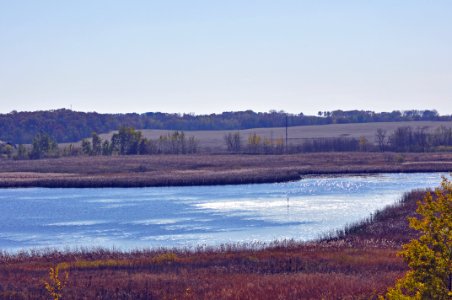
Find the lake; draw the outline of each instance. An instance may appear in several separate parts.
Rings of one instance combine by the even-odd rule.
[[[404,193],[413,189],[439,186],[443,173],[414,173],[410,174],[384,174],[360,176],[312,177],[293,182],[283,183],[216,186],[127,188],[67,189],[26,188],[0,190],[0,250],[14,252],[23,249],[53,248],[66,249],[101,247],[129,250],[137,248],[160,247],[195,247],[199,245],[213,246],[225,243],[268,242],[285,239],[308,240],[362,219],[379,209],[396,202]]]

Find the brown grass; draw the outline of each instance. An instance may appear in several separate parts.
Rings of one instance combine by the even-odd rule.
[[[26,252],[15,255],[0,254],[0,299],[42,299],[46,297],[43,281],[47,279],[49,267],[58,265],[61,271],[69,271],[69,282],[63,292],[63,299],[374,299],[406,271],[406,266],[395,253],[405,239],[416,236],[407,226],[406,217],[413,214],[416,200],[423,196],[423,192],[414,192],[407,195],[399,204],[377,213],[373,218],[351,227],[337,236],[310,243],[299,243],[292,241],[281,242],[265,247],[261,245],[225,245],[215,249],[209,248],[195,251],[173,250],[146,250],[131,252],[118,252],[99,249],[75,252]]]
[[[95,157],[76,157],[23,161],[0,160],[0,187],[130,187],[184,185],[202,185],[277,182],[295,180],[304,175],[323,174],[370,173],[389,172],[429,172],[440,171],[447,172],[452,171],[452,153],[407,153],[403,154],[389,153],[321,153],[282,155],[178,155],[129,156]]]

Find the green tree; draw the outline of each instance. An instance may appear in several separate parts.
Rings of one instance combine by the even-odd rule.
[[[83,139],[82,142],[81,146],[82,148],[82,152],[86,155],[91,155],[92,153],[92,149],[91,142],[87,139]]]
[[[157,141],[157,152],[160,153],[170,153],[169,138],[169,134],[165,135],[160,135],[158,140]]]
[[[32,145],[32,150],[30,156],[30,157],[34,159],[38,159],[51,156],[57,156],[58,154],[58,146],[57,144],[48,134],[44,133],[39,133],[34,137]]]
[[[104,140],[102,144],[102,155],[107,156],[107,155],[111,155],[112,153],[112,148],[109,141],[108,140]]]
[[[184,132],[174,131],[171,135],[170,137],[171,153],[178,154],[185,154],[186,152],[186,139],[185,134]]]
[[[23,144],[19,144],[17,152],[17,159],[21,160],[29,158],[28,157],[28,152],[26,148]]]
[[[115,152],[121,155],[130,155],[139,154],[139,146],[142,139],[142,132],[138,131],[131,127],[126,127],[122,126],[117,133],[113,134],[111,141],[111,145],[114,153]]]
[[[102,140],[99,135],[95,132],[93,132],[92,135],[92,155],[101,155],[102,153]]]
[[[5,144],[2,148],[3,148],[1,152],[8,158],[11,158],[15,149],[14,148],[13,146],[9,144]]]
[[[408,264],[410,269],[403,278],[399,280],[394,288],[390,288],[387,294],[387,299],[452,299],[452,293],[452,186],[451,182],[443,178],[440,188],[435,189],[435,198],[429,192],[422,202],[418,202],[418,207],[416,211],[419,215],[419,218],[409,218],[410,226],[421,233],[419,239],[415,239],[403,246],[403,250],[399,253]]]

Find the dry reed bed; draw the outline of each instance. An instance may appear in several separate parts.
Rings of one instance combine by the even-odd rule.
[[[268,245],[257,244],[245,245],[226,245],[216,248],[201,248],[194,251],[182,250],[145,250],[129,252],[121,252],[102,249],[82,250],[74,252],[46,251],[25,252],[14,255],[0,254],[0,298],[11,299],[41,299],[47,296],[43,283],[51,266],[59,265],[62,272],[69,271],[69,281],[63,291],[64,299],[343,299],[372,299],[382,292],[407,270],[405,264],[395,255],[401,244],[416,235],[408,226],[407,217],[414,214],[415,202],[425,194],[421,190],[406,195],[401,202],[379,212],[357,224],[315,242],[303,243],[292,241],[279,242]]]
[[[316,153],[314,154],[279,155],[166,155],[144,156],[80,157],[23,161],[0,160],[0,187],[131,187],[154,186],[206,185],[279,182],[299,179],[300,175],[396,172],[427,172],[442,171],[447,172],[452,170],[452,153],[408,153],[404,154],[388,153]]]

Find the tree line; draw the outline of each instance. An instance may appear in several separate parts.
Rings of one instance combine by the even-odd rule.
[[[400,127],[390,133],[382,129],[377,129],[373,141],[363,136],[357,138],[351,137],[310,138],[305,140],[300,144],[295,145],[285,141],[283,137],[275,139],[252,134],[247,137],[242,137],[239,132],[229,133],[224,136],[224,140],[227,151],[231,153],[268,154],[293,153],[326,152],[340,152],[367,151],[374,152],[378,151],[383,152],[387,151],[398,152],[421,152],[444,151],[452,151],[452,128],[441,126],[432,132],[428,132],[426,127],[413,128],[407,126]]]
[[[71,144],[61,147],[48,133],[38,133],[33,139],[31,147],[27,147],[22,144],[17,146],[9,144],[0,144],[0,155],[5,158],[22,159],[32,159],[53,158],[65,156],[95,156],[102,155],[106,156],[115,155],[138,155],[161,154],[192,154],[198,152],[198,141],[192,136],[187,136],[183,131],[175,131],[166,135],[161,135],[158,139],[154,140],[143,137],[142,132],[130,127],[122,126],[118,132],[113,134],[110,139],[102,139],[96,132],[92,133],[91,138],[83,139],[80,145]]]
[[[238,131],[228,133],[223,137],[225,150],[232,154],[275,154],[321,152],[352,152],[356,151],[369,152],[413,152],[452,151],[452,129],[442,126],[429,133],[426,127],[413,128],[409,127],[400,127],[389,133],[382,129],[377,129],[373,139],[369,139],[363,136],[359,137],[347,137],[315,138],[305,139],[302,143],[294,144],[282,137],[273,138],[259,135],[255,133],[244,136]],[[35,159],[65,156],[133,155],[170,154],[191,154],[201,152],[209,152],[209,149],[202,149],[194,136],[188,136],[182,131],[176,131],[163,135],[156,139],[144,138],[142,132],[131,127],[122,126],[119,131],[113,134],[110,139],[103,139],[96,133],[92,133],[91,137],[83,139],[79,145],[72,144],[60,147],[54,138],[46,133],[38,133],[33,139],[31,147],[27,147],[22,144],[17,145],[1,142],[0,147],[0,157],[18,159]]]
[[[0,140],[16,144],[30,144],[35,136],[44,131],[60,143],[76,142],[90,137],[92,132],[105,133],[116,130],[122,126],[131,127],[138,129],[160,129],[180,131],[195,130],[240,130],[245,129],[308,125],[316,125],[350,123],[383,122],[414,121],[452,121],[452,115],[440,116],[436,110],[417,110],[382,112],[378,112],[358,110],[344,111],[340,110],[319,112],[316,116],[309,116],[302,113],[296,114],[289,114],[283,111],[255,112],[251,110],[234,112],[224,112],[220,114],[199,115],[189,114],[175,114],[155,112],[150,112],[142,114],[133,113],[125,114],[101,114],[94,112],[86,113],[63,109],[48,111],[22,112],[13,111],[7,114],[0,114]]]

